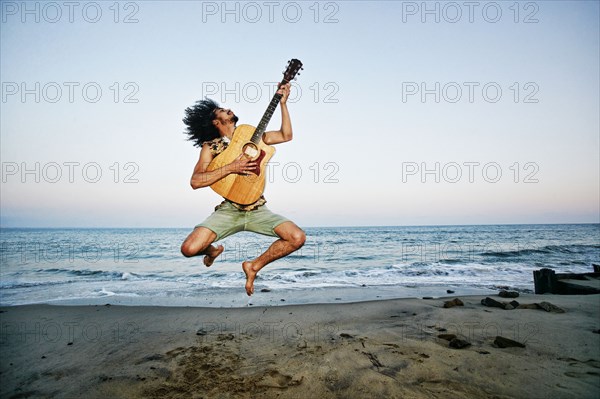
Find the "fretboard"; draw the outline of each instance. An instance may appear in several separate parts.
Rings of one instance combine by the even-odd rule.
[[[252,143],[258,144],[260,141],[275,110],[281,99],[282,95],[276,92],[273,97],[270,103],[257,126],[255,131],[251,139]],[[288,83],[284,78],[281,83],[281,85]]]

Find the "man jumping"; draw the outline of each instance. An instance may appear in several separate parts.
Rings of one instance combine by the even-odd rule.
[[[306,237],[304,232],[293,222],[279,215],[273,213],[265,206],[266,199],[262,195],[255,203],[247,205],[241,205],[225,199],[205,221],[197,225],[181,245],[181,251],[184,256],[189,257],[204,255],[204,263],[208,268],[224,250],[223,245],[213,246],[214,242],[241,231],[249,231],[278,238],[266,251],[256,258],[242,263],[242,268],[246,276],[246,293],[250,296],[254,291],[254,281],[258,272],[268,264],[297,250],[304,244]],[[228,175],[233,174],[247,175],[257,167],[256,162],[241,155],[232,162],[210,172],[206,170],[209,163],[227,147],[233,136],[238,118],[231,110],[222,108],[213,100],[204,99],[187,108],[183,121],[187,126],[188,140],[193,141],[195,146],[201,147],[199,159],[194,168],[190,183],[193,189],[208,187]],[[289,113],[286,103],[290,92],[290,83],[280,86],[278,93],[282,95],[280,102],[282,121],[281,128],[276,131],[265,132],[262,137],[265,144],[272,145],[290,141],[293,135]]]

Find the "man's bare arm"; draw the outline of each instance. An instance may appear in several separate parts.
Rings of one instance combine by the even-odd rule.
[[[282,124],[280,130],[276,131],[271,131],[264,133],[263,140],[266,144],[271,145],[290,141],[293,137],[293,134],[289,112],[287,106],[287,101],[290,91],[290,84],[288,83],[279,87],[278,93],[282,94],[282,97],[280,101],[280,106],[282,114]]]
[[[194,190],[200,188],[209,186],[223,178],[233,173],[240,174],[245,174],[255,169],[256,163],[241,155],[232,162],[219,168],[209,171],[205,171],[213,158],[209,145],[205,144],[202,148],[199,159],[194,169],[190,182],[191,186]]]

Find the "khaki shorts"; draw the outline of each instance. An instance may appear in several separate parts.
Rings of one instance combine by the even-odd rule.
[[[217,236],[215,242],[236,233],[243,231],[249,231],[269,236],[278,237],[274,230],[277,226],[289,220],[279,215],[272,213],[264,204],[255,210],[249,211],[242,211],[237,209],[230,203],[226,201],[220,205],[216,209],[208,218],[194,227],[204,227],[214,232]]]

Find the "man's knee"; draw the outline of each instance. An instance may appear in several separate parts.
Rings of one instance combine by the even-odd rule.
[[[199,243],[195,241],[191,240],[187,240],[182,243],[181,248],[181,252],[183,256],[187,257],[191,257],[196,256],[203,253],[208,247],[212,243],[208,242],[203,242]]]
[[[181,252],[183,256],[188,257],[193,257],[196,253],[194,250],[193,246],[188,243],[189,242],[184,242],[181,246]]]
[[[186,239],[181,246],[181,252],[183,256],[187,257],[191,257],[196,256],[203,253],[212,243],[216,239],[216,234],[209,230],[202,227],[197,227]]]
[[[298,249],[303,246],[306,240],[306,237],[305,232],[298,228],[292,232],[290,239],[291,244],[297,249]]]

